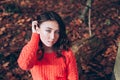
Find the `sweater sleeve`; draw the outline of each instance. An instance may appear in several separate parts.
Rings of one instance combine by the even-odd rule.
[[[32,68],[34,65],[36,61],[36,51],[38,50],[39,36],[37,33],[33,33],[31,37],[31,39],[23,48],[21,52],[17,61],[20,68],[24,70],[28,70]]]
[[[74,54],[73,56],[73,52],[71,50],[66,53],[67,54],[66,58],[67,56],[66,60],[67,59],[66,63],[67,65],[67,69],[68,75],[67,76],[68,80],[78,80],[78,73],[76,60]]]

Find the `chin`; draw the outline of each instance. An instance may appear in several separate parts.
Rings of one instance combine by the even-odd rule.
[[[49,48],[53,46],[54,45],[45,45],[46,47],[50,47]]]

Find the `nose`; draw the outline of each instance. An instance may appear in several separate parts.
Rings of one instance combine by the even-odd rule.
[[[53,34],[52,32],[50,35],[51,40],[54,40],[55,36],[54,32]]]

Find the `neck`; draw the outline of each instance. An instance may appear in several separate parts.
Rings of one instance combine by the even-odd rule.
[[[52,47],[48,47],[44,46],[44,51],[45,53],[49,53],[54,52],[54,49]]]

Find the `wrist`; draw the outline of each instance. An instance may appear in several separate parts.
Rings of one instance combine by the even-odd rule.
[[[31,40],[29,41],[34,42],[39,42],[40,36],[39,38],[39,34],[35,33],[32,33],[31,38]]]

